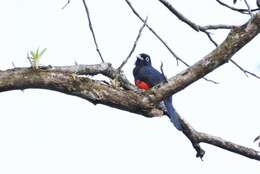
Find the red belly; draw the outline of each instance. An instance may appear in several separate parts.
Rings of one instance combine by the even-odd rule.
[[[146,90],[150,88],[150,85],[142,81],[138,80],[137,81],[136,79],[135,84],[138,88]]]

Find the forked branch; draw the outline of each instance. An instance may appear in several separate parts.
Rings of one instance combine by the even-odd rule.
[[[190,65],[186,62],[173,51],[170,47],[162,38],[150,25],[146,24],[146,26],[152,33],[167,49],[176,60],[178,65],[178,62],[180,62],[184,64],[185,66],[190,67]],[[132,5],[129,0],[125,0],[127,4],[135,15],[139,18],[138,19],[142,21],[143,23],[144,21],[144,20],[135,9]],[[207,81],[212,83],[216,84],[219,83],[213,80],[209,79],[208,79],[205,77],[202,78]]]
[[[235,26],[229,25],[215,25],[201,26],[193,22],[187,18],[173,7],[167,0],[159,0],[164,6],[178,18],[189,26],[196,31],[200,31],[205,33],[211,42],[217,47],[218,47],[218,45],[216,41],[212,38],[210,34],[207,30],[218,29],[231,29],[235,28]],[[237,63],[231,59],[230,60],[231,64],[232,63],[242,71],[247,77],[248,75],[248,74],[254,77],[259,79],[259,76],[243,68]],[[253,19],[253,17],[250,6],[249,5],[246,0],[244,0],[246,5],[247,5],[249,11],[252,19]],[[220,2],[222,3],[221,0]]]
[[[58,67],[39,67],[39,69],[27,68],[15,68],[8,70],[0,71],[0,92],[19,89],[38,88],[53,90],[80,97],[85,99],[94,104],[102,104],[119,109],[146,116],[151,117],[161,116],[164,112],[159,106],[159,102],[165,98],[180,91],[191,84],[225,63],[237,52],[257,35],[260,31],[260,13],[257,13],[251,21],[239,27],[234,28],[229,34],[225,41],[218,47],[199,61],[184,71],[169,79],[167,83],[161,84],[146,92],[138,91],[135,88],[126,90],[120,87],[116,88],[109,84],[102,81],[94,80],[82,75],[91,75],[102,74],[112,78],[119,75],[117,71],[111,65],[106,63],[94,65],[78,65]],[[256,150],[245,147],[208,134],[196,131],[187,121],[180,117],[183,128],[183,132],[189,139],[197,152],[197,157],[203,158],[204,150],[200,147],[200,143],[207,143],[224,149],[253,159],[260,160],[260,153]],[[123,78],[122,84],[128,84],[128,80]]]

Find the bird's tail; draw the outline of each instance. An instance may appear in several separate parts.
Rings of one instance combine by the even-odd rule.
[[[178,117],[174,108],[172,104],[172,97],[168,97],[164,102],[167,110],[167,114],[173,124],[177,129],[181,131],[182,129],[182,127]]]

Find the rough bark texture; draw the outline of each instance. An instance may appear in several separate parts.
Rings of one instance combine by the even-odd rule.
[[[182,118],[181,117],[182,126],[184,127],[184,131],[183,132],[191,142],[194,148],[197,152],[196,156],[202,158],[205,153],[203,149],[200,147],[199,143],[205,143],[213,145],[229,151],[232,152],[239,154],[252,159],[259,160],[260,160],[260,152],[255,150],[254,149],[245,147],[216,136],[210,135],[209,134],[196,131],[187,121]]]
[[[35,88],[49,89],[80,97],[85,99],[95,104],[99,103],[123,110],[139,114],[150,117],[158,116],[163,114],[163,110],[159,108],[158,103],[165,98],[183,89],[225,63],[240,49],[256,36],[260,30],[260,13],[257,13],[249,22],[239,27],[233,29],[222,44],[202,59],[186,70],[169,79],[167,83],[158,85],[147,92],[138,91],[125,77],[122,73],[118,73],[110,64],[106,63],[95,65],[80,65],[57,67],[53,67],[49,66],[40,68],[36,70],[31,68],[16,68],[3,71],[0,71],[0,92],[18,89]],[[198,144],[204,142],[253,159],[260,160],[260,156],[259,152],[252,149],[241,146],[214,136],[199,132],[192,128],[185,120],[181,118],[183,132],[190,140],[197,153],[197,157],[203,157],[204,152]],[[115,87],[107,82],[100,81],[91,79],[85,75],[95,75],[102,74],[112,79],[118,80],[122,87]]]
[[[87,77],[81,77],[74,74],[75,70],[78,70],[80,74],[85,74],[87,73],[94,74],[98,72],[91,68],[104,67],[102,63],[101,65],[83,66],[85,65],[70,66],[55,68],[47,68],[35,70],[31,68],[17,68],[4,71],[0,72],[0,92],[18,89],[37,88],[47,89],[61,92],[67,94],[77,96],[85,99],[89,101],[94,104],[103,104],[120,109],[150,117],[162,115],[162,112],[152,103],[144,102],[148,98],[143,94],[139,93],[121,88],[117,88],[110,85],[97,80],[93,80]]]
[[[165,98],[165,97],[180,91],[197,80],[198,80],[223,64],[228,62],[231,57],[256,36],[260,31],[260,13],[257,13],[255,17],[247,23],[239,27],[232,29],[225,40],[215,49],[210,53],[189,68],[168,80],[168,83],[155,88],[155,89],[151,90],[151,98],[155,101],[160,101]]]

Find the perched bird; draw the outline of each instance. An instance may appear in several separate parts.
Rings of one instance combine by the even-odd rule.
[[[260,0],[258,0],[256,1],[258,8],[260,8]]]
[[[162,74],[153,67],[151,61],[150,56],[144,53],[137,55],[137,59],[135,63],[135,67],[133,70],[133,75],[135,80],[135,84],[138,88],[146,90],[160,83],[165,81],[165,78],[163,74]],[[176,114],[176,112],[172,104],[172,96],[168,97],[163,101],[167,110],[167,115],[170,119],[171,121],[178,130],[182,130],[182,128],[179,119]]]

